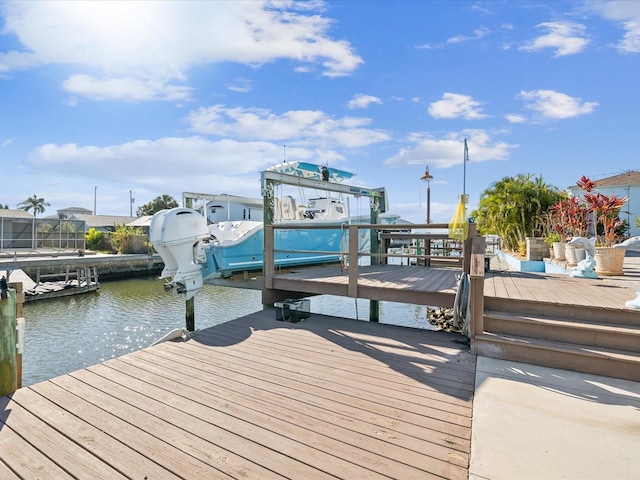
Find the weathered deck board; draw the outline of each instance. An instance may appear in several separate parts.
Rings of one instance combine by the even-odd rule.
[[[421,305],[429,305],[452,306],[456,290],[456,274],[462,273],[460,268],[446,267],[428,267],[413,265],[372,265],[358,267],[358,297],[386,301],[410,303]],[[272,280],[274,289],[278,290],[316,294],[326,294],[348,296],[348,273],[335,266],[315,269],[304,269],[275,275]]]
[[[489,272],[485,278],[485,296],[490,297],[506,298],[516,300],[539,301],[577,306],[598,306],[603,308],[616,309],[623,308],[625,301],[633,298],[633,291],[620,285],[620,281],[615,281],[609,278],[591,279],[573,278],[566,275],[518,272],[510,272]]]
[[[267,310],[198,332],[189,342],[168,342],[28,387],[4,399],[0,430],[0,477],[5,478],[238,478],[328,478],[467,479],[468,473],[472,400],[475,377],[475,359],[455,335],[314,315],[299,325],[275,321],[275,310]]]
[[[600,306],[604,308],[623,308],[625,301],[635,297],[623,286],[621,280],[604,277],[599,279],[572,278],[567,275],[510,271],[502,272],[490,271],[485,275],[484,292],[485,297],[527,301],[555,303],[578,306]],[[359,266],[358,287],[358,297],[362,298],[437,306],[451,306],[457,289],[455,277],[463,271],[455,268],[395,265]],[[348,275],[335,267],[295,271],[274,276],[274,288],[314,294],[336,294],[347,296]],[[631,262],[636,259],[629,259],[629,273],[625,277],[632,286],[637,283],[640,261]]]

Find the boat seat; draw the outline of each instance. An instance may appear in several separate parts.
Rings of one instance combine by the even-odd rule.
[[[279,199],[279,212],[281,220],[296,220],[297,210],[295,199],[291,196],[287,195]]]

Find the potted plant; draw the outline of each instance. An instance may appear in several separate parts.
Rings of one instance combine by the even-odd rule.
[[[560,244],[561,242],[561,238],[559,234],[555,232],[550,232],[552,233],[547,234],[544,240],[544,241],[548,246],[552,257],[555,258],[555,254],[553,246],[555,244]]]
[[[595,190],[596,183],[583,175],[576,185],[583,191],[586,204],[595,217],[596,233],[598,233],[598,226],[601,226],[602,236],[596,244],[596,273],[604,276],[619,275],[624,275],[623,268],[625,249],[614,248],[617,238],[616,230],[624,223],[619,217],[620,208],[628,201],[627,197],[619,197],[615,194],[605,195]]]
[[[586,237],[588,230],[590,214],[590,207],[577,197],[573,196],[563,201],[563,207],[567,213],[568,225],[568,235],[573,238],[580,237]],[[582,260],[586,259],[586,254],[585,249],[578,245],[574,245],[569,242],[565,247],[565,255],[568,266],[572,266],[576,265]]]
[[[565,248],[567,239],[570,229],[570,220],[567,199],[562,199],[551,205],[547,213],[548,229],[550,230],[550,234],[555,234],[554,237],[555,241],[551,241],[555,260],[565,260]]]

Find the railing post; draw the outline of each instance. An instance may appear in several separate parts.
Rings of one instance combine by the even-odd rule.
[[[470,258],[470,313],[470,319],[469,334],[472,354],[476,352],[475,336],[484,333],[484,286],[485,266],[484,262],[485,252],[485,245],[484,238],[479,236],[474,236],[471,241]]]
[[[348,229],[349,233],[348,264],[348,297],[357,298],[358,292],[357,284],[358,280],[358,262],[359,238],[357,225],[349,225]]]
[[[274,242],[274,229],[273,225],[265,225],[264,230],[264,270],[265,288],[272,289],[273,287],[273,277],[275,273]]]
[[[463,271],[468,274],[470,274],[470,270],[471,264],[472,246],[473,239],[477,237],[477,225],[470,222],[468,228],[468,235],[463,244]],[[484,256],[484,250],[483,253]]]

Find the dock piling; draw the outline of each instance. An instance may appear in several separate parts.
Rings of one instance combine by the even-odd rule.
[[[9,289],[7,297],[0,300],[0,396],[8,395],[14,392],[18,388],[17,369],[17,347],[16,312],[16,293],[14,289]]]

